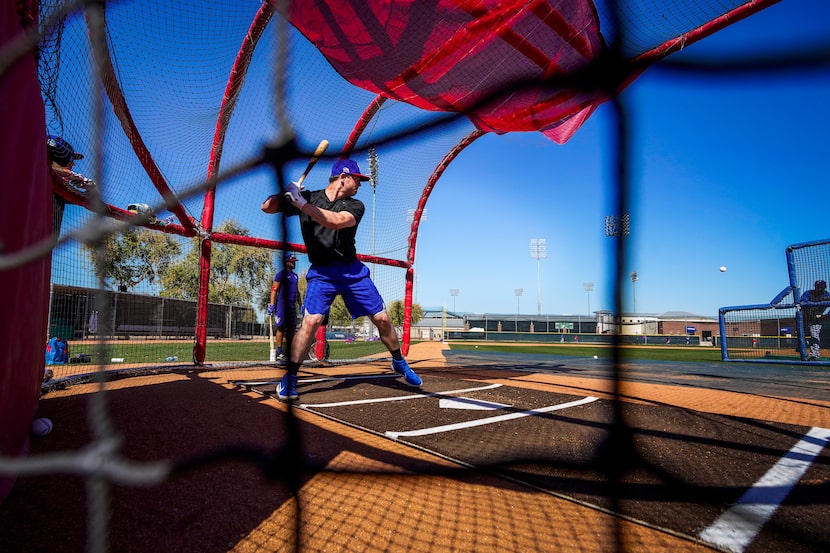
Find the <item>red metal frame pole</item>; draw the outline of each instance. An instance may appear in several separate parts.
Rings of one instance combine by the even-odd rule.
[[[410,266],[407,272],[405,297],[402,352],[407,355],[411,340],[412,291],[414,280],[414,272],[412,268],[415,258],[416,245],[420,221],[427,202],[436,184],[449,164],[470,144],[486,133],[480,130],[474,130],[460,140],[444,157],[435,168],[423,190],[416,209],[414,213],[408,242],[407,261]]]
[[[226,134],[229,123],[257,44],[274,13],[270,3],[264,2],[258,11],[240,48],[229,77],[217,119],[213,143],[208,168],[208,179],[214,178],[218,172]],[[204,239],[201,246],[199,287],[193,357],[194,364],[202,364],[205,358],[207,335],[207,320],[212,247],[211,233],[213,224],[215,197],[215,186],[211,186],[205,193],[201,224],[204,231]]]

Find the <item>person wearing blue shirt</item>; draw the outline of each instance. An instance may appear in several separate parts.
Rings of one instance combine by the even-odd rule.
[[[284,360],[282,344],[285,336],[285,331],[287,327],[294,329],[296,325],[297,310],[299,302],[298,285],[299,278],[295,271],[297,259],[293,252],[287,252],[284,257],[285,268],[275,275],[271,290],[270,301],[267,310],[267,315],[275,317],[277,356],[276,361]]]
[[[810,337],[808,340],[809,348],[808,360],[813,361],[821,359],[820,346],[820,335],[826,311],[828,306],[801,305],[804,327],[809,329]],[[817,280],[814,284],[814,288],[805,292],[801,295],[800,304],[808,303],[830,302],[830,295],[827,291],[827,286],[825,280]]]
[[[333,164],[328,185],[323,189],[311,191],[301,190],[295,182],[287,186],[283,196],[271,195],[263,202],[261,209],[266,213],[282,213],[286,216],[299,215],[301,231],[311,266],[306,275],[307,286],[301,327],[294,337],[285,375],[277,386],[277,397],[282,400],[298,400],[296,388],[297,376],[302,360],[306,358],[316,332],[324,320],[336,296],[340,294],[352,318],[367,316],[378,329],[379,337],[392,355],[392,370],[401,375],[408,385],[418,387],[422,384],[421,378],[411,369],[402,354],[399,340],[379,292],[371,279],[369,268],[357,259],[355,236],[365,210],[363,202],[355,198],[361,184],[371,178],[362,174],[357,163],[350,159],[341,159]]]

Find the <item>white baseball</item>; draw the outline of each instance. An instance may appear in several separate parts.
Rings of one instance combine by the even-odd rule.
[[[721,266],[719,270],[721,271],[719,272],[725,272],[727,270],[725,266]]]

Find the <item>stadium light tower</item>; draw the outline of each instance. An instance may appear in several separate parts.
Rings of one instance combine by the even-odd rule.
[[[540,272],[540,260],[546,257],[546,239],[530,239],[530,249],[531,257],[537,259],[537,315],[541,315],[541,295]]]
[[[370,148],[368,151],[368,163],[370,171],[370,183],[372,187],[373,195],[372,218],[372,254],[375,255],[375,230],[376,200],[376,189],[378,185],[378,156],[375,148]]]
[[[594,288],[594,282],[584,282],[583,285],[584,290],[587,292],[588,300],[588,315],[590,316],[591,312],[591,308],[590,295],[591,292]]]
[[[632,282],[632,289],[633,309],[633,313],[636,313],[636,293],[635,284],[638,279],[638,272],[634,271],[630,273],[630,277]]]
[[[457,312],[456,311],[456,298],[459,294],[459,289],[450,289],[450,293],[453,298],[453,313]]]
[[[618,236],[626,236],[630,234],[630,217],[627,213],[622,215],[613,215],[605,217],[605,232],[607,237]]]
[[[620,215],[610,215],[605,217],[605,233],[607,237],[618,237],[616,238],[627,236],[630,234],[630,216],[627,214],[622,214]],[[636,272],[631,272],[632,284],[636,279]],[[636,311],[636,299],[634,305],[634,311]],[[615,292],[615,304],[617,301]],[[617,283],[621,286],[621,282]],[[621,273],[619,275],[621,278]]]

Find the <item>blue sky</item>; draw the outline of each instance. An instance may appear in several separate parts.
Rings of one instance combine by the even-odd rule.
[[[655,70],[646,71],[623,95],[633,129],[630,257],[625,275],[635,270],[639,277],[635,285],[626,277],[624,292],[625,310],[650,313],[680,310],[715,317],[719,307],[766,303],[788,285],[784,248],[791,244],[830,237],[830,226],[824,213],[830,176],[827,133],[830,128],[830,67],[820,71],[737,77],[678,76]],[[613,276],[609,271],[613,240],[605,236],[604,217],[613,212],[609,108],[604,105],[566,145],[558,145],[535,133],[485,136],[469,148],[448,168],[429,201],[427,221],[421,225],[416,266],[416,301],[426,308],[446,306],[461,312],[580,314],[612,307]],[[711,59],[787,51],[830,42],[830,5],[820,0],[785,0],[688,48],[682,56]],[[530,239],[545,238],[548,257],[537,262],[530,254]],[[596,283],[590,295],[583,288],[585,282]]]
[[[630,254],[625,273],[638,272],[639,281],[624,280],[624,310],[645,313],[684,311],[715,317],[719,307],[766,303],[788,285],[784,248],[791,244],[830,237],[824,206],[830,175],[826,133],[830,126],[830,68],[820,70],[735,77],[682,76],[652,67],[622,93],[632,129]],[[447,308],[471,313],[580,314],[613,307],[612,239],[605,236],[604,218],[613,212],[612,142],[609,105],[602,106],[566,145],[559,145],[536,133],[488,135],[476,141],[448,166],[430,198],[417,242],[415,301],[426,308]],[[113,34],[131,44],[118,63],[133,110],[149,107],[155,119],[137,122],[162,171],[178,189],[203,177],[219,98],[241,38],[235,34],[206,32],[182,42],[176,49],[176,71],[155,71],[158,63],[154,41],[130,42],[132,34]],[[722,59],[780,53],[830,43],[830,5],[824,0],[784,0],[707,38],[670,58]],[[366,106],[374,94],[347,88],[333,72],[305,62],[291,67],[291,101],[296,103],[297,136],[305,148],[313,149],[322,134],[341,146],[359,114],[351,109],[326,109],[332,89],[342,96],[342,106]],[[271,52],[257,50],[264,71],[249,74],[222,159],[225,167],[248,158],[274,137],[274,116],[255,95],[271,88]],[[105,128],[107,201],[123,207],[132,202],[158,203],[158,196],[136,164],[119,124],[110,120]],[[230,217],[243,222],[254,236],[277,237],[277,218],[259,213],[259,203],[275,186],[272,172],[264,169],[217,190],[217,223]],[[403,146],[382,157],[390,171],[381,177],[385,194],[417,163]],[[74,271],[77,248],[66,246],[56,253],[56,281],[93,286],[88,274]],[[124,2],[107,13],[111,25],[128,25],[140,19],[141,5]],[[89,155],[94,133],[81,134],[88,112],[81,111],[81,123],[66,124],[72,144]],[[378,226],[403,228],[402,214],[414,204],[394,205],[395,197],[383,197],[385,215],[396,214],[398,221],[382,220]],[[85,65],[65,63],[68,96],[78,99],[76,82],[85,82]],[[462,135],[430,135],[436,160]],[[257,2],[234,12],[237,32],[247,30]],[[537,262],[530,254],[530,239],[545,239],[548,257]],[[331,162],[320,162],[307,183],[322,183]],[[85,217],[70,207],[63,228],[72,229]],[[184,108],[174,103],[180,87],[197,98]],[[200,195],[185,202],[192,216],[200,217],[202,201]],[[377,253],[399,260],[405,258],[405,239],[391,251]],[[65,35],[86,38],[82,21],[76,20]],[[371,232],[367,216],[357,236],[365,245]],[[400,297],[403,275],[394,276],[394,300]],[[366,186],[359,194],[370,212],[371,191]],[[219,57],[205,56],[204,34]],[[90,155],[76,169],[92,172]],[[300,159],[290,174],[299,174],[306,161]],[[198,63],[203,57],[216,64],[206,69]],[[582,284],[594,282],[590,296]],[[418,168],[428,174],[431,160]],[[302,255],[297,270],[308,268]],[[140,54],[128,60],[128,50]]]

